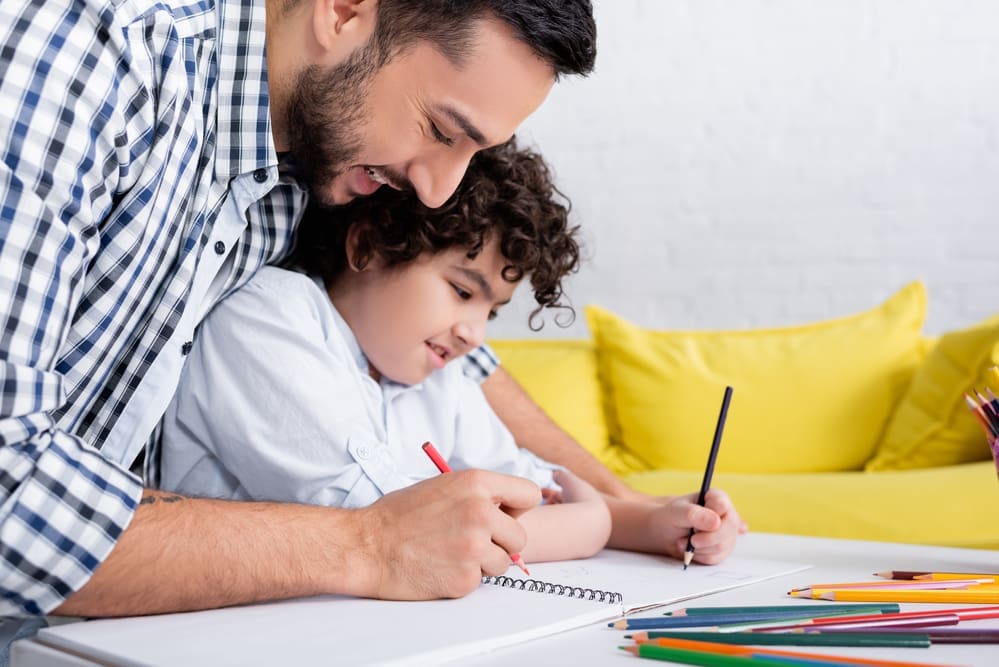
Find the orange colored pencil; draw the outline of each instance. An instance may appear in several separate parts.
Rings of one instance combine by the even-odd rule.
[[[744,656],[755,655],[792,658],[815,659],[836,663],[863,665],[879,667],[925,667],[925,663],[919,663],[819,654],[797,651],[782,650],[731,644],[723,644],[693,640],[666,638],[647,640],[635,639],[638,644],[649,643],[665,647],[676,648],[728,655],[737,655]]]

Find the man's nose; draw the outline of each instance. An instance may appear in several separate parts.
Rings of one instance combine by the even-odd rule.
[[[455,191],[463,178],[474,151],[464,151],[460,153],[454,148],[448,148],[444,151],[411,164],[407,175],[421,202],[431,208],[437,208],[444,204]]]

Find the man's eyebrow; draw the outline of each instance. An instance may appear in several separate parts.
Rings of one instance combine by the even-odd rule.
[[[491,286],[488,282],[483,274],[479,271],[460,266],[456,266],[455,268],[470,280],[476,283],[483,292],[488,300],[492,301],[495,300],[495,296]]]
[[[441,105],[437,107],[438,111],[449,118],[471,139],[482,148],[488,147],[489,143],[482,132],[463,114],[452,107],[445,105]]]

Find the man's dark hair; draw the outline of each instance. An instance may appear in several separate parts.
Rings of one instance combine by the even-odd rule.
[[[518,148],[514,138],[505,143],[475,154],[457,191],[439,208],[426,208],[412,191],[397,191],[384,186],[372,195],[331,210],[311,203],[297,231],[295,249],[288,263],[322,279],[329,285],[347,267],[346,240],[351,226],[363,225],[353,263],[359,269],[376,256],[391,268],[414,260],[424,253],[439,253],[454,247],[465,248],[470,259],[478,255],[486,243],[495,238],[506,263],[502,278],[514,283],[528,275],[538,306],[530,315],[530,326],[535,329],[535,317],[545,308],[564,308],[574,317],[573,308],[560,302],[563,295],[562,279],[579,268],[578,226],[568,226],[569,201],[553,186],[550,171],[539,154]]]
[[[515,36],[533,50],[535,54],[552,68],[556,76],[567,74],[586,75],[593,70],[596,53],[596,28],[590,0],[379,0],[374,40],[383,64],[416,42],[427,39],[455,64],[460,65],[473,46],[477,21],[493,16],[512,28]]]

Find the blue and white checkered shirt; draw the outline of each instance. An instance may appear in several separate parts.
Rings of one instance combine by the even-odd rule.
[[[198,322],[216,302],[287,251],[307,194],[280,168],[271,135],[265,63],[265,9],[263,0],[91,0],[71,3],[40,0],[4,0],[0,5],[0,302],[0,616],[47,613],[84,585],[127,526],[142,492],[141,480],[127,472],[161,417],[173,393]],[[483,348],[470,362],[485,377],[496,365],[491,353]]]

